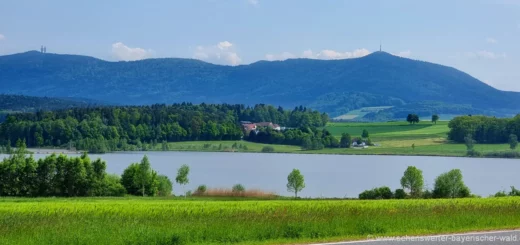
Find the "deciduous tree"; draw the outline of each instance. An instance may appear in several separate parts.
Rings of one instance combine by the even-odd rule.
[[[401,185],[404,189],[408,189],[412,197],[419,197],[424,187],[424,181],[422,171],[414,166],[409,166],[405,171],[403,176],[400,181]]]
[[[287,190],[295,193],[295,197],[297,197],[299,192],[305,188],[305,184],[304,177],[300,172],[298,169],[293,169],[291,173],[288,176]]]

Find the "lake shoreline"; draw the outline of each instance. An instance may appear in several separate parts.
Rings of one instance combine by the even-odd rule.
[[[88,153],[91,154],[99,154],[101,155],[106,154],[129,153],[131,154],[136,153],[142,153],[146,154],[148,152],[157,153],[178,152],[201,153],[225,153],[266,154],[280,154],[303,155],[328,155],[335,156],[339,155],[352,156],[395,156],[428,157],[447,157],[460,158],[483,159],[517,159],[519,158],[497,157],[488,157],[484,156],[478,157],[444,154],[432,154],[424,153],[412,154],[390,153],[359,153],[361,154],[346,152],[348,153],[336,153],[309,151],[288,151],[270,152],[266,153],[258,151],[224,151],[202,150],[190,150],[188,149],[184,150],[178,149],[173,150],[163,151],[154,150],[140,151],[113,151],[102,153]],[[83,154],[84,151],[76,151],[64,149],[42,149],[28,148],[27,150],[33,154]],[[362,151],[365,149],[357,149],[356,150]]]

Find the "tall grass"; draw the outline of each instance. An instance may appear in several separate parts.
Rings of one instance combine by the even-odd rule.
[[[370,235],[411,235],[516,228],[520,228],[520,198],[515,197],[499,198],[439,200],[387,200],[377,201],[283,200],[213,201],[204,199],[194,200],[149,199],[145,198],[63,199],[0,199],[0,244],[223,244],[276,244],[363,239]]]
[[[257,189],[249,189],[242,191],[233,191],[232,189],[222,188],[212,188],[208,189],[204,192],[197,192],[197,191],[193,193],[193,196],[197,196],[218,197],[245,197],[266,198],[275,198],[277,197],[276,193],[272,192],[268,192]]]

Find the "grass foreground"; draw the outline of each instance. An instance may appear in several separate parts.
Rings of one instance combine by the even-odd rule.
[[[52,198],[33,199],[0,198],[0,244],[7,244],[268,244],[286,244],[365,239],[369,235],[391,236],[396,235],[419,235],[500,229],[512,229],[520,227],[520,198],[508,197],[506,198],[481,198],[442,200],[387,200],[371,201],[349,200],[248,200],[240,201],[229,199],[200,198],[183,200],[179,198]]]

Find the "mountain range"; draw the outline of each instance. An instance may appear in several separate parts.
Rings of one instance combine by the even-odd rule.
[[[420,105],[427,101],[437,105],[435,113],[449,113],[450,108],[469,108],[486,114],[509,115],[518,113],[520,98],[520,93],[498,90],[459,70],[446,66],[394,56],[385,52],[375,52],[361,58],[338,60],[292,59],[281,61],[260,61],[248,65],[232,66],[216,65],[193,59],[167,58],[112,62],[85,56],[42,53],[33,51],[0,57],[0,93],[39,96],[83,98],[119,104],[145,104],[182,102],[203,103],[238,103],[251,105],[259,103],[279,105],[286,107],[303,105],[336,115],[361,107],[390,105],[396,107],[410,105]]]

